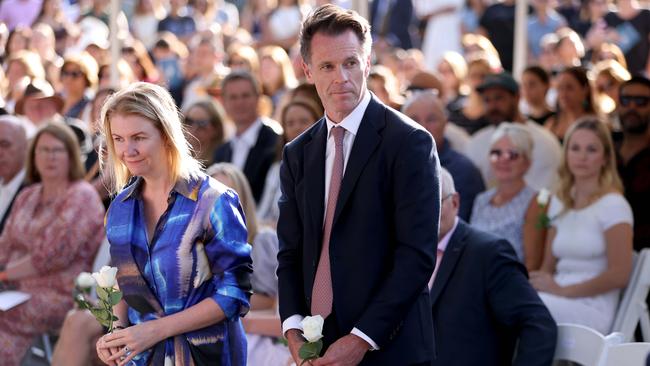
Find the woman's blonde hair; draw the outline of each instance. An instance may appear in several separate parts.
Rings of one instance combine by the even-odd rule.
[[[252,244],[259,230],[257,220],[255,203],[249,183],[243,172],[236,166],[230,163],[215,163],[207,169],[207,174],[216,179],[216,175],[220,174],[229,178],[233,185],[231,188],[237,192],[241,204],[243,208],[246,221],[246,225],[248,233],[247,241]]]
[[[277,65],[280,69],[280,80],[277,80],[278,85],[262,85],[263,91],[266,94],[270,96],[274,92],[283,88],[291,89],[297,86],[297,81],[291,61],[286,51],[278,46],[273,45],[262,47],[258,52],[260,64],[265,59],[269,59]]]
[[[201,164],[192,157],[191,149],[184,132],[179,111],[168,91],[157,85],[144,82],[137,82],[110,96],[106,101],[101,112],[101,121],[100,128],[106,142],[108,152],[102,160],[102,171],[107,178],[109,192],[116,193],[123,189],[132,177],[127,167],[116,154],[111,128],[111,120],[114,115],[133,116],[138,116],[149,120],[160,132],[168,154],[169,178],[174,182],[180,179],[197,178],[201,170]]]
[[[31,141],[28,150],[26,169],[26,180],[30,183],[42,182],[42,179],[36,167],[35,161],[36,155],[36,146],[41,136],[47,134],[55,138],[64,144],[69,161],[68,178],[70,182],[74,182],[83,178],[85,174],[85,170],[81,160],[81,154],[78,140],[72,129],[68,126],[60,122],[49,122],[39,129]]]
[[[557,191],[557,196],[564,205],[565,210],[573,208],[575,203],[573,195],[573,188],[575,183],[575,179],[569,168],[567,158],[567,154],[570,148],[571,139],[576,131],[581,130],[588,130],[593,132],[600,141],[603,146],[604,152],[605,163],[600,172],[599,181],[599,188],[590,198],[590,203],[599,198],[613,189],[618,192],[623,193],[623,186],[617,171],[616,157],[609,129],[604,122],[593,116],[586,116],[577,120],[569,129],[566,134],[563,146],[563,157],[558,170],[559,176],[559,183]]]

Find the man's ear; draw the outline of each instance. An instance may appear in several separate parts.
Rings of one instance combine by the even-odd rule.
[[[313,83],[312,75],[310,69],[309,65],[303,60],[301,63],[303,70],[304,73],[310,83]]]

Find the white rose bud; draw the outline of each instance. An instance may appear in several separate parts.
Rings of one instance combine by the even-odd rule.
[[[111,288],[115,286],[116,282],[116,278],[117,268],[113,267],[103,266],[99,272],[92,273],[92,277],[93,277],[97,283],[99,287],[106,288]]]
[[[537,203],[541,206],[546,206],[548,203],[551,195],[550,191],[544,188],[545,189],[541,189],[537,196]]]
[[[77,276],[76,281],[77,288],[78,287],[83,289],[88,288],[89,288],[95,285],[95,280],[90,273],[86,272],[82,272]]]
[[[304,318],[301,323],[303,330],[303,337],[309,342],[315,342],[319,340],[323,337],[322,331],[324,320],[319,314],[315,316],[309,316]]]

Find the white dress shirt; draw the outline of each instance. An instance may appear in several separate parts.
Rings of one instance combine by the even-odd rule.
[[[6,183],[0,180],[0,220],[7,214],[7,210],[17,191],[24,180],[25,174],[25,169],[22,169],[12,180]]]
[[[334,138],[331,134],[331,129],[335,126],[341,127],[345,129],[343,141],[344,166],[343,171],[343,176],[345,175],[345,171],[352,147],[364,114],[371,99],[370,93],[366,91],[360,102],[351,113],[337,124],[333,122],[325,115],[328,136],[326,145],[325,160],[325,190],[324,201],[326,207],[328,198],[331,174],[333,168],[335,151],[335,143]],[[300,314],[295,314],[286,319],[282,324],[283,334],[292,329],[302,329],[300,322],[305,318]],[[378,345],[369,337],[355,327],[350,333],[361,338],[371,345],[372,349],[377,350],[379,349]]]
[[[239,135],[234,136],[231,140],[232,156],[231,163],[238,167],[243,172],[250,149],[256,144],[260,131],[263,126],[262,118],[258,118],[252,125]]]

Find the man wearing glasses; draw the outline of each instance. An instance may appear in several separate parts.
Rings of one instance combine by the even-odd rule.
[[[650,200],[650,132],[649,128],[650,118],[650,80],[642,76],[636,76],[620,85],[619,98],[620,121],[623,132],[623,138],[618,149],[618,170],[624,185],[625,195],[632,208],[634,217],[634,250],[640,250],[650,245],[650,211],[647,204]]]

